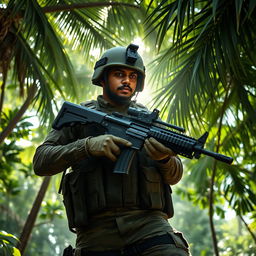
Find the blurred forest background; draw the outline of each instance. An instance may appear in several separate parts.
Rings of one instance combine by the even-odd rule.
[[[179,184],[173,187],[175,215],[170,221],[175,228],[182,231],[190,243],[192,254],[197,256],[212,255],[256,255],[256,70],[256,2],[252,0],[157,0],[133,1],[117,0],[113,1],[89,0],[1,0],[0,5],[0,192],[0,255],[45,255],[50,256],[61,255],[64,248],[69,244],[74,245],[75,235],[68,230],[65,212],[62,203],[62,197],[57,193],[60,182],[61,174],[51,177],[38,177],[33,174],[32,159],[35,149],[42,141],[49,130],[54,116],[64,100],[76,103],[95,98],[100,91],[96,86],[92,86],[90,81],[94,63],[105,49],[119,45],[125,46],[132,42],[140,45],[139,51],[145,59],[147,71],[147,86],[137,99],[151,108],[156,107],[160,109],[164,120],[186,128],[186,134],[197,138],[205,132],[210,131],[205,148],[234,157],[234,162],[230,166],[205,156],[197,160],[182,159],[185,167],[184,178]]]

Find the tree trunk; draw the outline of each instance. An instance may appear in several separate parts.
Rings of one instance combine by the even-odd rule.
[[[214,164],[211,179],[210,189],[209,200],[209,216],[210,226],[213,244],[215,255],[215,256],[219,256],[218,243],[213,219],[214,215],[214,188],[215,180],[217,169],[217,162],[215,159]],[[219,151],[221,139],[221,131],[223,119],[225,112],[229,95],[230,89],[232,84],[230,78],[228,78],[226,92],[223,103],[221,111],[219,125],[217,133],[217,141],[216,152],[218,153]]]
[[[25,101],[18,112],[17,112],[15,116],[4,129],[1,133],[0,136],[0,144],[2,144],[6,137],[7,138],[13,130],[24,114],[30,105],[36,93],[37,89],[36,85],[34,84],[29,87],[27,97]]]
[[[215,160],[212,174],[211,179],[210,191],[209,200],[209,216],[210,228],[211,232],[212,240],[215,256],[219,256],[218,243],[215,229],[214,224],[213,218],[214,214],[214,206],[213,208],[214,202],[214,187],[216,171],[216,160]]]
[[[24,226],[18,242],[17,247],[19,249],[21,253],[21,255],[24,255],[24,252],[26,248],[27,244],[32,232],[39,210],[44,197],[50,182],[50,176],[45,176],[39,191],[31,209]]]
[[[2,113],[4,98],[5,91],[6,81],[6,75],[3,71],[3,81],[1,87],[0,103],[0,116]],[[0,120],[1,122],[1,118]]]

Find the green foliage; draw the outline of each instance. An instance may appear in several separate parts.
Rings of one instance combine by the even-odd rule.
[[[166,41],[172,41],[168,46],[164,47],[152,64],[154,68],[154,77],[155,81],[163,81],[163,83],[158,83],[158,87],[163,84],[155,99],[157,103],[164,102],[163,106],[165,110],[169,112],[169,118],[188,124],[188,120],[192,122],[196,120],[199,122],[205,109],[219,100],[221,96],[220,92],[224,93],[228,89],[227,85],[232,81],[235,90],[241,88],[246,84],[251,87],[253,83],[255,89],[255,82],[249,77],[255,64],[255,53],[253,41],[255,40],[255,30],[253,29],[255,22],[255,6],[249,4],[249,1],[244,1],[241,7],[238,10],[232,1],[154,1],[155,8],[150,9],[148,20],[148,24],[154,25],[158,35],[156,44],[160,46]],[[242,80],[244,82],[243,86],[235,83]],[[171,37],[168,33],[169,31],[173,33]],[[248,63],[245,68],[245,61]]]
[[[44,220],[48,220],[50,221],[54,219],[56,217],[63,218],[63,207],[62,202],[58,201],[47,200],[46,202],[44,201],[42,205],[42,208],[43,206],[40,216],[39,214],[40,219]]]
[[[2,10],[3,16],[7,19],[6,15],[15,20],[11,22],[6,35],[2,41],[2,53],[8,49],[6,49],[8,42],[15,40],[15,44],[12,44],[9,50],[12,52],[14,57],[9,56],[9,61],[14,60],[13,70],[14,80],[19,82],[21,95],[23,95],[25,90],[24,85],[28,88],[33,84],[38,86],[39,92],[37,95],[40,101],[38,108],[43,111],[47,105],[48,109],[48,114],[51,114],[53,94],[54,96],[53,88],[63,95],[59,84],[62,84],[65,80],[70,84],[69,91],[70,93],[74,93],[74,89],[73,85],[75,81],[72,70],[72,67],[66,55],[58,37],[56,35],[51,25],[44,14],[43,14],[37,1],[20,1],[10,0],[5,9]],[[22,14],[22,17],[18,16]]]
[[[39,188],[41,179],[35,177],[32,170],[32,162],[30,150],[31,146],[27,142],[31,137],[35,131],[31,130],[30,117],[24,117],[15,128],[13,132],[1,146],[1,151],[0,166],[1,170],[0,175],[0,207],[1,211],[0,220],[0,226],[5,230],[7,230],[16,236],[20,235],[23,226]],[[56,194],[57,190],[55,186],[49,193],[51,193],[44,201],[36,224],[27,251],[30,255],[37,255],[38,253],[42,255],[60,255],[66,245],[74,240],[70,231],[68,231],[63,207],[61,198],[51,197]],[[17,242],[13,238],[10,243],[5,239],[0,250],[0,255],[20,255],[14,247]],[[10,111],[2,115],[2,121],[5,125],[14,115],[16,110]],[[40,127],[38,128],[43,134],[41,138],[45,136],[46,130]],[[56,181],[59,185],[59,176]],[[29,161],[26,160],[28,157]]]
[[[222,223],[220,227],[222,231],[220,234],[220,241],[221,255],[225,256],[238,255],[246,255],[255,256],[256,254],[256,248],[255,244],[253,244],[251,237],[246,231],[243,227],[240,220],[236,218],[232,218],[227,222]]]
[[[177,195],[177,188],[174,188],[174,194],[173,199],[174,203],[175,213],[174,217],[169,221],[172,226],[176,229],[182,231],[185,237],[188,241],[190,245],[192,255],[200,256],[209,255],[213,254],[211,242],[211,238],[207,212],[195,206],[187,200]],[[181,184],[177,185],[181,190]]]
[[[134,35],[138,33],[136,19],[136,15],[140,15],[137,4],[130,4],[129,1],[120,3],[112,3],[108,1],[103,1],[100,3],[93,1],[85,1],[73,0],[69,1],[45,0],[12,0],[4,2],[0,11],[0,20],[3,25],[0,40],[0,58],[6,61],[0,61],[0,65],[3,76],[1,79],[3,83],[0,93],[4,94],[6,84],[12,75],[12,80],[21,96],[26,95],[32,97],[39,113],[42,115],[44,122],[53,118],[54,107],[56,107],[56,97],[68,97],[73,98],[78,95],[76,91],[77,81],[72,65],[65,49],[66,46],[71,45],[72,49],[78,49],[83,52],[83,55],[87,64],[92,63],[90,60],[91,51],[95,48],[105,49],[111,47],[116,44],[126,44],[127,41],[120,39],[119,34],[123,36],[130,35],[130,28],[133,27]],[[4,98],[1,98],[0,105],[0,112],[3,102]],[[31,94],[35,93],[35,97]]]
[[[18,240],[14,235],[6,233],[7,232],[1,231],[0,232],[0,254],[3,256],[19,256],[21,255],[19,251],[15,246],[15,244],[17,241]]]
[[[62,201],[62,198],[59,194],[57,197],[58,184],[59,186],[61,175],[57,175],[53,177],[53,178],[41,207],[37,220],[32,233],[32,236],[27,247],[26,253],[30,255],[34,255],[36,254],[53,256],[58,255],[62,255],[63,249],[70,244],[75,245],[75,235],[68,230],[67,220],[66,215]],[[30,181],[30,193],[34,194],[38,190],[38,186],[41,182],[41,178],[39,177]],[[37,186],[33,188],[33,182],[37,181]],[[25,197],[28,195],[25,194],[20,197]],[[32,206],[27,205],[27,209]]]
[[[25,139],[27,138],[31,131],[31,129],[30,129],[33,125],[32,123],[27,120],[32,117],[29,116],[24,116],[15,127],[12,134],[10,135],[9,139],[18,140],[22,138]],[[6,127],[10,121],[14,118],[18,111],[18,108],[14,108],[12,109],[4,109],[4,111],[2,113],[1,121],[2,127]]]
[[[186,188],[178,190],[182,195],[201,207],[210,209],[220,217],[224,217],[227,205],[236,211],[236,215],[250,216],[256,209],[255,156],[256,142],[255,138],[256,95],[255,72],[255,46],[256,34],[254,29],[256,21],[256,5],[249,1],[216,1],[196,1],[163,0],[149,2],[147,24],[154,27],[149,32],[156,31],[157,35],[156,43],[160,54],[152,61],[151,67],[153,71],[152,80],[156,85],[155,103],[168,113],[167,119],[176,124],[181,124],[196,134],[203,130],[210,130],[208,142],[205,146],[211,150],[230,155],[234,158],[234,163],[230,166],[217,162],[205,157],[197,161],[192,161],[185,167],[190,171],[185,179]]]
[[[31,133],[31,128],[32,124],[26,120],[30,117],[24,117],[17,125],[11,135],[7,141],[0,145],[0,169],[2,170],[0,173],[0,191],[7,193],[9,195],[17,195],[20,190],[19,178],[14,175],[14,171],[20,168],[23,173],[31,173],[31,165],[29,169],[22,161],[20,154],[24,149],[20,146],[17,145],[17,142],[22,139],[26,139]],[[1,121],[4,126],[15,114],[17,110],[9,110],[2,113]]]
[[[28,96],[32,84],[37,86],[32,111],[39,111],[40,116],[44,116],[44,125],[32,131],[29,116],[22,119],[5,142],[0,147],[0,206],[1,210],[0,223],[4,229],[18,236],[37,193],[41,180],[32,174],[31,158],[37,145],[41,142],[45,135],[56,107],[64,99],[79,102],[96,96],[98,87],[89,85],[92,65],[103,49],[119,44],[124,45],[131,42],[139,34],[142,38],[145,33],[141,25],[146,25],[148,35],[144,41],[147,47],[151,47],[150,57],[158,53],[151,65],[153,88],[156,92],[154,103],[163,108],[163,113],[167,120],[186,127],[192,135],[199,136],[206,130],[210,131],[206,148],[232,156],[235,160],[233,166],[217,163],[208,157],[202,157],[198,160],[184,161],[185,171],[183,182],[174,192],[184,197],[176,206],[176,214],[172,222],[179,229],[184,232],[190,243],[193,255],[213,255],[208,222],[209,197],[214,193],[213,202],[214,216],[221,255],[233,255],[237,253],[254,255],[253,241],[246,231],[232,230],[234,222],[229,222],[225,225],[230,208],[248,221],[248,227],[255,234],[256,210],[256,140],[255,111],[256,107],[255,36],[255,4],[251,1],[217,1],[177,0],[141,1],[139,10],[137,0],[134,7],[127,8],[131,1],[123,1],[114,6],[108,1],[102,1],[100,6],[93,6],[97,1],[18,0],[4,1],[0,13],[1,24],[8,24],[5,37],[0,39],[0,59],[8,62],[0,61],[1,71],[9,72],[0,77],[1,89],[5,104],[1,116],[1,128],[6,127],[15,117],[23,100],[20,95]],[[74,237],[68,230],[61,198],[56,197],[57,186],[52,186],[46,196],[27,250],[28,255],[60,255],[65,246],[74,242]],[[93,5],[82,9],[68,9],[75,4]],[[60,177],[57,175],[54,181],[58,185]],[[25,139],[30,141],[32,146],[26,146]],[[95,54],[92,50],[99,47],[99,51]],[[184,199],[191,201],[196,207],[188,203]],[[10,60],[10,69],[5,68]]]

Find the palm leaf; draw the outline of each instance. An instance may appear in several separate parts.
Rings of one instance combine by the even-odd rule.
[[[157,58],[161,67],[165,66],[170,67],[168,73],[175,74],[168,77],[171,82],[165,83],[164,87],[172,87],[175,83],[179,86],[186,81],[187,85],[187,90],[191,93],[186,96],[186,102],[190,102],[191,110],[195,104],[194,109],[200,109],[205,107],[201,100],[197,101],[198,95],[207,95],[214,96],[213,91],[217,88],[212,86],[217,83],[220,78],[224,86],[227,82],[227,71],[237,78],[247,75],[241,59],[241,45],[245,43],[244,39],[254,34],[254,30],[248,29],[241,37],[237,32],[236,17],[230,9],[229,11],[230,4],[225,2],[213,1],[214,8],[212,9],[210,2],[203,1],[204,5],[193,17],[195,22],[184,28],[182,32],[175,31],[173,46],[169,47],[169,51],[165,51],[164,58]],[[183,18],[186,8],[181,8],[176,10],[177,14],[170,18],[166,18],[166,23],[169,19],[170,24],[176,18],[175,22],[177,27],[184,26]],[[251,29],[253,21],[249,19],[245,19],[249,16],[239,7],[239,15],[243,17],[243,25],[248,24]],[[173,95],[166,96],[167,91],[170,95],[172,89],[161,90],[161,95],[158,94],[157,97],[162,100],[163,97],[170,99]],[[161,16],[162,3],[153,11],[149,17],[154,17]],[[189,118],[190,113],[186,111],[187,108],[176,108],[176,111]],[[187,69],[188,79],[182,79]],[[193,112],[194,116],[200,116],[200,113]],[[160,20],[156,25],[157,26],[165,21]],[[159,38],[162,32],[159,28],[158,32]],[[248,56],[250,56],[252,51],[248,51]],[[180,107],[183,104],[174,104]],[[196,7],[199,2],[195,2]],[[165,37],[161,36],[161,41]],[[161,73],[165,72],[164,68]],[[157,20],[152,21],[157,23]],[[188,99],[189,96],[192,100]]]

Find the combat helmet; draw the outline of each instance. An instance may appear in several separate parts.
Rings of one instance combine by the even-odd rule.
[[[108,68],[114,66],[121,66],[134,69],[134,70],[138,71],[138,78],[136,90],[138,92],[142,91],[144,87],[145,73],[145,69],[142,58],[141,57],[137,52],[139,46],[134,44],[130,44],[127,48],[125,47],[115,47],[110,49],[105,52],[102,56],[96,63],[94,68],[94,72],[92,78],[92,83],[95,85],[101,86],[101,82],[103,78],[104,71]]]

